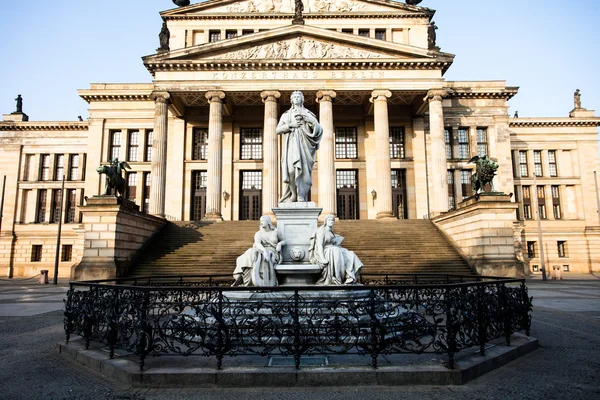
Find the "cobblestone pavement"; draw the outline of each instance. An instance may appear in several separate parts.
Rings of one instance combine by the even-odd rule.
[[[196,399],[233,400],[310,399],[345,400],[362,399],[540,399],[600,399],[600,279],[588,275],[567,280],[542,282],[538,279],[529,280],[530,295],[534,296],[534,306],[532,335],[540,339],[540,349],[463,386],[354,387],[253,389],[134,389],[82,368],[57,353],[55,344],[64,340],[60,299],[67,289],[63,286],[37,285],[32,281],[0,281],[0,399],[122,399],[137,400]]]

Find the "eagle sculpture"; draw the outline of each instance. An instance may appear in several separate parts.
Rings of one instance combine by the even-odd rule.
[[[419,4],[422,0],[406,0],[406,4],[411,5],[415,5]]]
[[[173,0],[173,3],[180,7],[182,7],[190,5],[190,0]]]
[[[498,163],[488,158],[486,154],[482,157],[476,156],[470,159],[468,163],[472,163],[476,164],[476,171],[471,178],[471,183],[474,194],[477,194],[479,190],[484,191],[487,184],[489,184],[490,188],[489,192],[494,192],[493,183],[493,179],[496,174],[496,170],[498,169]]]

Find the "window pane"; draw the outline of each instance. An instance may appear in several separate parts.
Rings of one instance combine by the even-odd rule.
[[[390,130],[390,157],[393,159],[405,159],[404,127],[391,127]]]
[[[355,127],[336,127],[336,158],[340,159],[357,158],[357,131]]]
[[[206,160],[208,151],[208,129],[204,128],[195,128],[193,132],[193,149],[192,160]]]
[[[262,128],[243,128],[240,130],[241,142],[241,160],[258,160],[262,159]]]

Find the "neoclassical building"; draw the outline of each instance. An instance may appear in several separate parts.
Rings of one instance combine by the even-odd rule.
[[[93,84],[78,94],[89,103],[89,117],[86,121],[44,122],[30,121],[22,111],[4,115],[0,128],[0,162],[7,177],[0,240],[0,264],[13,276],[31,275],[55,263],[57,222],[63,219],[60,272],[66,277],[82,257],[86,232],[81,223],[80,206],[90,197],[104,191],[104,178],[95,169],[115,158],[128,163],[126,196],[145,212],[173,221],[257,219],[275,208],[282,189],[279,170],[281,141],[275,132],[279,117],[289,106],[291,92],[301,90],[307,107],[317,115],[324,132],[314,170],[310,200],[340,219],[422,219],[450,212],[472,193],[470,181],[475,166],[467,162],[474,156],[488,155],[500,164],[493,188],[511,195],[519,207],[514,217],[515,250],[530,272],[537,272],[540,264],[536,210],[540,213],[547,264],[559,264],[566,270],[584,272],[600,269],[600,228],[594,172],[598,166],[597,128],[600,118],[576,101],[567,118],[510,118],[507,103],[519,90],[501,81],[448,81],[443,77],[455,58],[435,45],[434,10],[390,0],[304,0],[304,12],[298,13],[292,0],[211,0],[162,12],[164,23],[158,53],[142,58],[153,83],[133,84]],[[61,188],[63,175],[66,181],[64,197]]]

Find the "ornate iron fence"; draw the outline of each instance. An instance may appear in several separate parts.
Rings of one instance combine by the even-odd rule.
[[[187,356],[195,355],[215,357],[220,370],[224,356],[256,355],[261,356],[293,356],[297,369],[302,356],[342,354],[356,354],[370,356],[372,366],[376,369],[379,355],[435,353],[448,355],[448,366],[453,369],[455,352],[478,345],[481,353],[485,354],[485,344],[493,339],[504,337],[508,346],[513,332],[524,330],[529,335],[532,305],[523,279],[514,279],[443,275],[365,275],[363,285],[334,287],[329,286],[269,287],[246,288],[231,287],[231,276],[148,277],[84,282],[71,282],[65,305],[64,324],[67,343],[73,334],[83,336],[87,349],[91,340],[109,345],[111,359],[117,347],[139,356],[139,366],[143,370],[146,356],[176,355]]]

